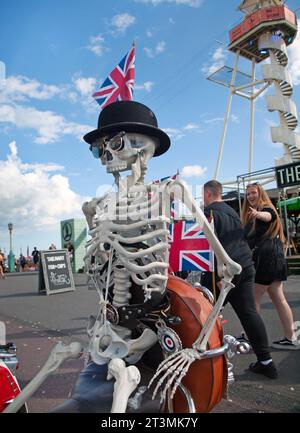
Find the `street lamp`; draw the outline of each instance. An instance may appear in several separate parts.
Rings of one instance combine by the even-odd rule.
[[[13,225],[12,223],[8,223],[8,227],[10,239],[10,250],[8,258],[9,271],[12,272],[14,272],[15,268],[15,258],[12,249],[12,235]]]

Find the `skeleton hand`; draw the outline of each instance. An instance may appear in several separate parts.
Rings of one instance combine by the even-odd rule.
[[[89,202],[84,202],[82,206],[82,210],[85,216],[90,230],[93,228],[93,219],[97,212],[96,213],[97,208],[102,201],[103,201],[106,196],[102,196],[102,197],[94,198]]]
[[[152,385],[153,381],[160,375],[163,374],[157,384],[152,396],[152,399],[154,399],[159,389],[163,384],[169,375],[170,376],[161,392],[161,397],[160,401],[161,403],[165,400],[168,389],[172,387],[170,396],[171,400],[174,396],[178,386],[183,378],[187,373],[190,366],[195,360],[201,359],[201,354],[197,350],[193,349],[183,349],[173,354],[166,359],[159,365],[157,370],[155,374],[149,383],[148,388]]]

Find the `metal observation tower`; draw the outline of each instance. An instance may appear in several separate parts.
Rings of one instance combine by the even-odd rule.
[[[234,68],[224,66],[207,78],[212,81],[227,86],[229,90],[229,94],[215,172],[215,180],[219,175],[220,167],[233,94],[246,98],[250,101],[250,131],[249,148],[248,171],[252,172],[254,120],[254,100],[271,85],[275,94],[266,96],[267,109],[271,112],[277,111],[279,115],[279,125],[271,128],[271,135],[273,143],[283,143],[283,156],[275,160],[275,165],[289,164],[300,160],[300,137],[295,132],[298,123],[296,106],[292,99],[293,89],[290,75],[287,67],[288,63],[287,46],[293,43],[297,33],[297,19],[295,13],[287,8],[284,0],[244,0],[237,9],[245,14],[244,20],[230,31],[229,35],[230,39],[228,50],[236,54]],[[241,56],[252,62],[252,75],[238,71],[238,64]],[[262,65],[262,80],[256,80],[255,75],[256,64],[262,62],[268,58],[270,62]]]

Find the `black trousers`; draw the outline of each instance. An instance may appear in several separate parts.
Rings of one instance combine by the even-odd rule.
[[[243,269],[240,275],[235,276],[232,282],[235,286],[229,293],[226,298],[224,305],[225,305],[229,302],[237,315],[245,331],[258,360],[261,361],[271,359],[267,334],[264,323],[261,317],[257,312],[255,304],[253,291],[254,285],[255,271],[254,266],[250,266]],[[211,275],[207,275],[201,279],[201,284],[212,290]]]

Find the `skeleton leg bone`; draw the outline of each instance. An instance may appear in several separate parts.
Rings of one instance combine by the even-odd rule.
[[[3,413],[16,413],[24,404],[39,387],[49,375],[57,369],[63,361],[69,358],[75,358],[79,357],[82,351],[82,346],[79,342],[74,342],[69,345],[65,345],[60,341],[53,349],[48,359],[42,368],[36,376],[32,380],[21,392],[11,404],[5,409]]]
[[[125,362],[121,359],[118,358],[111,360],[108,366],[108,374],[107,379],[110,380],[113,376],[116,380],[114,385],[113,402],[111,410],[111,413],[125,413],[129,397],[138,385],[141,379],[140,373],[137,367],[133,366],[126,367]]]

